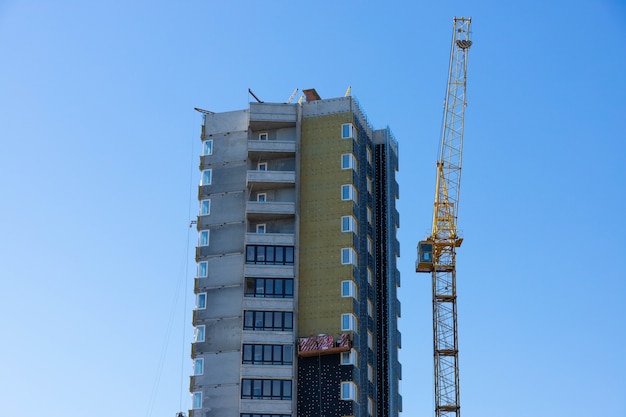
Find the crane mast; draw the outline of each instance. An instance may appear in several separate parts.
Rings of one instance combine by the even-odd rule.
[[[457,228],[458,207],[460,191],[466,86],[467,62],[467,55],[472,42],[469,38],[471,18],[454,18],[454,23],[441,142],[437,164],[436,187],[431,236],[418,244],[418,259],[416,263],[416,272],[431,272],[432,281],[435,413],[436,417],[460,417],[457,320],[456,261],[456,248],[460,246],[463,239],[458,235]]]

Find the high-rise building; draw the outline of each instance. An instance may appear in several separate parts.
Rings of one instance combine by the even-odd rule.
[[[400,337],[396,322],[401,310],[396,291],[401,280],[395,263],[400,250],[396,235],[399,219],[395,204],[399,192],[395,176],[398,166],[398,147],[389,129],[374,130],[356,100],[352,96],[322,100],[314,89],[305,90],[307,101],[295,104],[251,102],[248,109],[220,113],[204,112],[200,166],[197,267],[194,290],[197,302],[192,318],[196,336],[192,346],[193,374],[190,384],[192,403],[191,417],[316,417],[355,416],[396,417],[402,407],[398,389],[401,370],[398,360]]]

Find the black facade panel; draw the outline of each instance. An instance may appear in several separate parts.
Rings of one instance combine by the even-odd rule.
[[[351,381],[353,377],[353,365],[340,365],[340,354],[331,354],[312,357],[299,358],[298,363],[297,417],[336,417],[353,415],[353,402],[340,400],[340,385],[342,381]]]

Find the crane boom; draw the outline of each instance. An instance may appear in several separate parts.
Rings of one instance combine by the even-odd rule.
[[[454,24],[441,142],[437,164],[437,176],[431,236],[418,244],[418,260],[416,264],[416,272],[430,272],[432,277],[435,412],[436,417],[460,417],[457,320],[456,261],[456,248],[463,243],[457,232],[458,207],[460,191],[466,86],[467,64],[467,55],[472,42],[469,38],[471,18],[454,18]]]

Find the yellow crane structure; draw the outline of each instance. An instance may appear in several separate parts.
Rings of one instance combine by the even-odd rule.
[[[434,353],[434,379],[435,413],[436,417],[460,417],[457,320],[456,249],[461,246],[463,238],[458,235],[457,226],[461,173],[464,124],[464,115],[466,104],[466,83],[468,51],[472,44],[470,37],[471,18],[455,17],[443,121],[441,142],[437,164],[437,171],[434,210],[431,235],[425,240],[418,243],[418,257],[415,271],[431,273],[432,279],[433,335]]]

